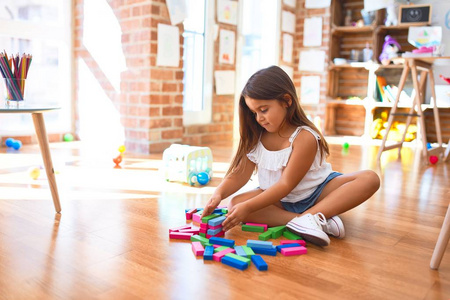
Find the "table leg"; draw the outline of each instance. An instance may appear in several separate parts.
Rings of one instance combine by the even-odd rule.
[[[54,172],[48,140],[44,120],[42,113],[32,113],[32,116],[38,141],[46,172],[54,204],[56,212],[59,213],[61,210],[58,191]]]
[[[450,238],[450,206],[449,204],[447,211],[438,239],[433,252],[430,264],[431,269],[438,269],[446,249],[448,242]]]

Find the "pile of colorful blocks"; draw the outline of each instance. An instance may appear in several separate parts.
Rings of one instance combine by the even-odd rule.
[[[235,241],[230,239],[222,238],[225,234],[222,229],[222,223],[226,217],[227,209],[223,207],[215,210],[214,213],[206,217],[201,218],[202,209],[195,208],[186,210],[186,220],[191,220],[199,225],[198,229],[194,228],[190,225],[185,225],[175,228],[169,229],[169,235],[170,239],[179,239],[190,240],[192,245],[192,250],[195,256],[202,256],[204,260],[214,260],[241,270],[247,269],[252,262],[259,271],[268,270],[268,265],[259,254],[265,255],[276,256],[278,251],[285,256],[306,254],[307,250],[305,242],[302,238],[288,231],[285,226],[271,227],[270,229],[266,224],[248,223],[242,225],[242,231],[261,232],[257,240],[247,240],[246,245],[235,245]],[[280,245],[276,246],[268,239],[276,239],[284,235],[287,240],[281,240]]]

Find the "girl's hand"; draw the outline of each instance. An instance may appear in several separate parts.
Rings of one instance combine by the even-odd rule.
[[[221,200],[219,197],[213,195],[209,200],[204,208],[202,215],[202,217],[205,217],[211,214],[217,207],[220,204]]]
[[[224,221],[222,225],[223,225],[223,231],[227,231],[231,229],[235,226],[238,225],[246,219],[250,212],[245,202],[236,205],[228,212],[227,217]]]

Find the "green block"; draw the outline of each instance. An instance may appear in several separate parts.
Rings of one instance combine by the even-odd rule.
[[[248,264],[248,266],[250,266],[251,260],[248,258],[237,255],[234,253],[229,253],[224,256],[228,256],[230,257],[244,262]]]
[[[299,236],[287,230],[283,232],[283,236],[290,240],[301,240],[303,239]]]
[[[209,239],[206,238],[199,235],[193,235],[190,240],[192,241],[196,241],[201,242],[202,245],[205,246],[205,244],[209,243]]]
[[[228,213],[228,209],[226,208],[222,208],[221,210],[223,214],[227,214]]]
[[[272,238],[273,233],[269,231],[267,231],[263,233],[258,236],[258,239],[264,241],[266,241]]]
[[[285,231],[286,226],[282,225],[284,226],[280,226],[268,228],[268,232],[271,232],[272,234],[272,238],[275,239],[276,239],[282,236],[284,231]]]
[[[199,233],[200,236],[206,238],[206,234],[204,233]]]
[[[254,251],[251,248],[247,246],[243,245],[242,248],[246,253],[248,258],[249,258],[253,255],[255,255]]]
[[[202,223],[208,223],[208,221],[215,218],[221,216],[217,214],[212,214],[205,217],[202,217],[201,219]]]
[[[247,225],[243,224],[242,227],[242,231],[257,232],[264,232],[264,227],[260,226],[255,226]]]
[[[214,253],[216,253],[226,249],[230,247],[227,246],[220,246],[222,247],[218,247],[214,249]]]

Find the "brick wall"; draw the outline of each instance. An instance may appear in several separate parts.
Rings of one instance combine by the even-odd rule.
[[[296,32],[294,40],[294,83],[297,88],[297,93],[300,97],[301,85],[301,76],[309,76],[313,75],[320,76],[320,100],[318,105],[301,104],[306,114],[309,114],[313,118],[317,116],[321,119],[321,127],[323,132],[326,103],[326,98],[328,83],[328,73],[326,67],[328,64],[330,28],[330,8],[310,9],[305,9],[305,0],[297,0],[296,13]],[[325,70],[322,72],[313,72],[299,71],[298,69],[300,54],[301,51],[312,50],[321,50],[325,51]],[[303,44],[303,35],[305,18],[310,18],[313,17],[322,17],[322,43],[320,47],[305,47]]]

